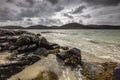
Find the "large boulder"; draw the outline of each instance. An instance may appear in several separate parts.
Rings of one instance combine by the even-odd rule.
[[[37,48],[39,49],[35,50],[34,54],[41,56],[47,56],[48,54],[47,50],[44,48]]]
[[[66,65],[70,65],[74,66],[81,65],[82,64],[81,57],[81,51],[79,49],[75,48],[71,49],[63,53],[62,51],[60,54],[57,54],[58,57],[64,61]]]
[[[40,37],[40,40],[39,47],[49,49],[50,47],[49,48],[49,43],[45,37]]]

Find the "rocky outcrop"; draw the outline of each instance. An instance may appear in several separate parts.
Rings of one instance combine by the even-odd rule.
[[[83,68],[82,73],[85,77],[85,79],[90,80],[119,80],[120,78],[120,73],[119,75],[120,71],[119,73],[120,66],[119,69],[117,65],[119,64],[115,62],[111,62],[99,63],[95,62],[97,63],[91,62],[84,62],[83,61],[82,70]]]
[[[59,58],[61,61],[63,65],[75,66],[80,65],[81,61],[81,51],[78,49],[74,48],[69,50],[69,48],[65,47],[61,47],[60,45],[53,43],[48,42],[45,37],[43,37],[39,34],[33,34],[29,32],[25,31],[19,31],[21,30],[16,31],[12,30],[10,32],[6,32],[9,30],[2,30],[1,28],[1,34],[4,34],[0,36],[0,43],[1,41],[0,49],[1,53],[7,51],[11,52],[11,54],[10,56],[5,59],[7,59],[7,63],[3,64],[0,64],[0,74],[1,78],[0,79],[4,80],[17,73],[21,71],[27,66],[31,65],[39,60],[41,60],[46,57],[50,54],[55,54],[53,55],[58,57],[55,59]],[[47,74],[52,73],[50,74],[54,74],[54,72],[47,71]],[[46,66],[49,65],[48,63]],[[42,73],[46,73],[46,70],[45,72]],[[44,62],[47,63],[47,62],[48,61]],[[51,67],[53,66],[52,64]]]
[[[104,63],[92,62],[87,62],[84,60],[82,60],[81,51],[80,49],[74,48],[70,49],[70,48],[65,46],[61,46],[55,43],[48,42],[48,40],[44,37],[41,36],[41,34],[35,34],[25,31],[17,30],[19,31],[11,30],[11,31],[3,29],[0,29],[0,54],[3,53],[8,52],[12,55],[10,55],[5,58],[6,62],[7,63],[1,64],[0,65],[0,80],[5,80],[9,78],[11,78],[8,80],[83,80],[120,80],[120,74],[119,76],[120,70],[120,66],[115,62],[108,62]]]
[[[77,66],[77,65],[81,65],[82,64],[81,57],[81,51],[78,49],[77,48],[73,48],[73,49],[68,50],[63,53],[62,52],[59,54],[57,54],[58,57],[64,61],[66,65]]]
[[[59,61],[55,55],[52,54],[47,57],[43,59],[28,67],[23,70],[23,71],[19,73],[14,76],[13,76],[9,79],[7,80],[19,80],[17,79],[22,80],[76,80],[80,79],[78,80],[82,79],[78,76],[79,74],[75,72],[76,71],[70,69],[70,67],[64,66],[64,64]]]

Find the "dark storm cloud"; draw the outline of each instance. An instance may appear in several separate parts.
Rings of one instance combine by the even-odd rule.
[[[33,25],[32,19],[30,18],[29,17],[26,21],[27,25]]]
[[[118,6],[116,5],[120,4],[120,0],[82,0],[82,1],[87,3],[88,4],[94,5],[98,5],[111,6]]]
[[[20,12],[19,16],[24,17],[33,17],[38,16],[39,10],[35,10],[34,8],[34,10],[28,9],[21,9],[21,14]]]
[[[89,14],[85,14],[87,15],[82,15],[82,17],[86,18],[90,18],[93,17]]]
[[[32,21],[32,19],[30,18],[28,18],[27,21]]]
[[[11,21],[17,20],[21,20],[22,18],[18,16],[16,16],[17,11],[9,8],[3,8],[5,9],[1,9],[0,12],[0,20],[13,20]]]
[[[66,13],[62,15],[64,15],[64,16],[69,18],[72,19],[73,19],[73,16],[70,15]]]
[[[41,0],[21,0],[19,1],[15,0],[17,1],[13,0],[10,1],[6,0],[8,1],[4,2],[4,5],[6,5],[4,9],[4,7],[0,9],[0,21],[1,19],[8,20],[22,20],[22,18],[27,17],[32,17],[30,18],[35,17],[48,17],[53,14],[56,10],[59,11],[65,8],[61,7],[58,7],[58,6],[54,8],[55,7],[51,7],[50,3],[46,2],[42,2]],[[3,0],[2,1],[3,3]]]
[[[26,2],[28,2],[31,6],[35,4],[35,1],[33,0],[26,0]]]
[[[119,18],[120,10],[120,0],[0,0],[0,21],[21,21],[27,18],[30,18],[31,20],[32,21],[26,20],[28,24],[31,24],[38,21],[35,20],[31,18],[36,18],[40,19],[40,23],[43,24],[43,23],[47,25],[47,24],[51,24],[51,25],[56,23],[57,24],[61,24],[69,22],[75,22],[84,23],[84,22],[92,24],[92,23],[99,24],[113,24],[120,23],[120,16]],[[88,20],[90,21],[85,21]]]
[[[85,9],[87,8],[83,5],[84,6],[80,6],[73,11],[72,14],[82,13],[84,9]]]
[[[46,0],[52,4],[57,4],[59,0]]]
[[[56,6],[55,9],[56,12],[58,12],[64,9],[64,7],[60,6]]]
[[[7,3],[13,3],[15,1],[13,0],[6,0]]]

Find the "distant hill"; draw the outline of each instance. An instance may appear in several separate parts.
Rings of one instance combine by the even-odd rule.
[[[117,26],[113,25],[84,25],[77,23],[68,23],[70,24],[66,24],[61,26],[52,26],[38,25],[33,25],[26,28],[25,28],[21,26],[8,26],[0,27],[0,28],[13,29],[120,29],[120,25]]]
[[[95,29],[120,29],[120,25],[86,25],[86,28]]]
[[[120,28],[119,24],[118,26],[110,25],[84,25],[77,23],[68,23],[70,24],[66,24],[61,26],[51,26],[37,25],[28,27],[27,29],[120,29]]]
[[[59,27],[59,28],[64,29],[84,29],[86,27],[84,25],[76,23],[68,23],[70,24],[66,24]]]
[[[28,29],[47,29],[48,27],[49,26],[39,25],[33,25],[35,26],[30,26],[26,28]]]
[[[25,28],[21,26],[16,26],[11,25],[7,26],[1,26],[0,28],[11,29],[25,29]]]

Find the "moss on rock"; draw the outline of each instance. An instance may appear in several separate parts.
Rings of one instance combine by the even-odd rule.
[[[97,73],[92,74],[90,71],[90,68],[86,67],[83,65],[83,71],[82,72],[84,76],[90,80],[115,80],[114,76],[113,75],[114,70],[117,64],[116,62],[107,62],[99,64],[103,67],[103,70],[101,69],[102,70]],[[90,65],[89,64],[89,66],[90,66]]]

